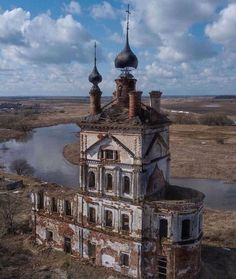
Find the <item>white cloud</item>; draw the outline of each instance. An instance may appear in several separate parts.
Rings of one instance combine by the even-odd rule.
[[[25,44],[26,42],[24,35],[24,31],[28,24],[29,24],[30,14],[31,13],[27,12],[20,8],[16,8],[16,9],[9,11],[8,10],[0,14],[0,43],[19,45]]]
[[[223,0],[201,0],[197,1],[193,0],[152,0],[148,1],[138,0],[131,0],[133,11],[131,15],[130,32],[131,41],[134,46],[141,47],[150,46],[148,47],[156,48],[159,52],[158,57],[161,59],[167,59],[174,62],[204,59],[216,55],[213,46],[209,40],[199,40],[191,34],[189,34],[192,26],[203,21],[209,20],[214,17],[216,8]],[[123,30],[125,33],[125,24],[122,20]]]
[[[53,19],[47,14],[42,14],[32,19],[30,17],[30,13],[19,8],[11,11],[7,11],[0,15],[0,42],[2,45],[2,54],[5,58],[19,60],[24,60],[36,63],[69,63],[73,61],[77,61],[83,63],[91,61],[93,40],[84,27],[70,15],[67,15],[58,19]]]
[[[114,33],[110,36],[110,38],[111,40],[115,42],[120,44],[121,43],[123,42],[123,37],[122,39],[121,35],[116,32]]]
[[[223,44],[225,47],[235,51],[236,39],[236,3],[230,3],[226,8],[221,11],[217,20],[211,24],[207,25],[205,31],[206,33],[211,39],[212,40],[217,43]]]
[[[17,8],[10,11],[6,11],[0,14],[0,81],[2,85],[0,89],[0,94],[5,94],[16,95],[18,94],[25,95],[29,94],[34,95],[48,94],[63,95],[86,95],[90,87],[87,77],[92,67],[94,41],[91,36],[83,26],[70,15],[54,19],[48,14],[41,14],[32,18],[29,12],[25,11],[21,8]],[[99,60],[104,58],[99,47],[98,52]]]
[[[104,0],[101,4],[93,5],[91,9],[91,14],[93,18],[103,18],[114,19],[116,16],[115,12],[113,8],[109,2],[105,1]]]
[[[71,14],[77,14],[77,15],[81,13],[81,8],[79,3],[75,1],[71,1],[69,4],[69,5],[64,4],[63,7],[63,9],[66,13]]]

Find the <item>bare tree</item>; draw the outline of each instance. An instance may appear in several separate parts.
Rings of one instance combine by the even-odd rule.
[[[0,196],[0,209],[1,227],[2,227],[1,231],[5,231],[9,233],[15,232],[14,231],[14,220],[18,210],[19,202],[17,198],[10,193],[2,193]]]
[[[12,162],[10,166],[10,170],[18,174],[19,175],[33,175],[34,171],[34,168],[24,159],[17,159]]]

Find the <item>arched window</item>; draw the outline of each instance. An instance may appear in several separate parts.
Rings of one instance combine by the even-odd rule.
[[[113,180],[112,175],[108,173],[106,176],[106,190],[111,191],[113,187]]]
[[[182,239],[186,239],[190,238],[190,220],[188,219],[184,219],[186,220],[182,220]]]
[[[88,187],[91,189],[95,188],[95,176],[94,172],[90,171],[88,175]]]
[[[167,237],[168,235],[168,221],[165,219],[160,219],[160,223],[159,226],[160,224],[159,228],[159,232],[160,238]]]
[[[126,194],[130,194],[130,178],[128,176],[124,176],[123,181],[123,193]]]
[[[122,221],[122,230],[127,231],[129,231],[129,216],[126,214],[122,214],[121,223]]]

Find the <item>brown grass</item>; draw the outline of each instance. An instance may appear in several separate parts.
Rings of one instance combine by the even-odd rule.
[[[184,177],[207,178],[222,179],[228,181],[236,181],[236,174],[235,170],[236,162],[236,127],[212,127],[200,125],[172,125],[170,131],[170,136],[171,166],[171,175],[175,177]],[[222,144],[222,139],[224,143]]]

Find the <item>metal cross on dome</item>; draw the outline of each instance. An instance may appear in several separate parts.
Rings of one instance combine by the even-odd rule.
[[[128,9],[126,10],[127,16],[127,32],[129,29],[129,15],[131,14],[130,10],[130,6],[128,3]]]

